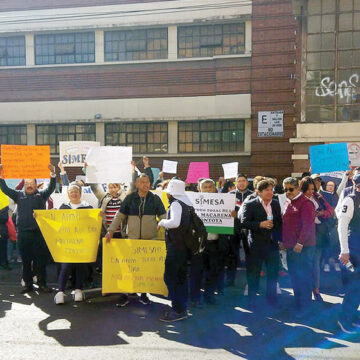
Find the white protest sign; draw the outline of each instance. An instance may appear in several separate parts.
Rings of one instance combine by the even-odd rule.
[[[229,179],[236,178],[238,174],[238,162],[234,162],[230,163],[222,164],[222,165],[224,172],[224,177],[225,179]]]
[[[75,167],[84,166],[86,156],[90,148],[95,147],[99,147],[101,142],[89,141],[60,141],[59,144],[60,159],[63,165],[67,167]]]
[[[234,234],[234,219],[231,215],[231,211],[235,209],[235,194],[208,193],[186,192],[186,194],[192,203],[198,216],[201,218],[209,233],[226,234]]]
[[[349,155],[350,165],[354,167],[360,166],[360,143],[358,142],[354,142],[352,143],[347,143],[348,151]]]
[[[86,183],[116,183],[131,182],[132,178],[131,162],[132,160],[132,147],[112,146],[101,146],[99,147],[91,148],[87,154],[86,161],[88,165],[86,173]]]
[[[163,160],[163,166],[162,171],[165,173],[176,174],[177,172],[177,168],[178,162],[176,161]]]

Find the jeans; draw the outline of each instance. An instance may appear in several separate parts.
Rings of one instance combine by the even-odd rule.
[[[29,287],[32,286],[32,281],[33,274],[32,267],[34,267],[34,272],[38,277],[38,284],[41,286],[46,286],[46,267],[48,260],[48,251],[47,246],[43,237],[39,230],[35,230],[31,231],[24,231],[18,232],[18,245],[20,253],[22,258],[23,266],[22,268],[23,272],[23,278],[25,285]]]
[[[291,280],[294,292],[294,296],[296,304],[299,309],[307,307],[311,303],[312,297],[312,290],[313,282],[312,275],[314,259],[315,250],[315,246],[308,247],[304,246],[301,252],[297,253],[290,249],[287,250],[287,260],[289,273]]]
[[[357,319],[357,310],[360,303],[360,250],[354,250],[350,248],[350,260],[353,265],[356,271],[352,272],[346,270],[348,274],[348,282],[346,286],[345,292],[345,296],[343,300],[340,316],[341,319],[350,323]]]
[[[79,289],[82,290],[83,286],[84,279],[86,275],[87,269],[88,264],[84,263],[62,263],[60,272],[59,277],[59,291],[60,291],[64,292],[68,278],[71,272],[75,275],[75,289]]]
[[[187,265],[188,255],[187,250],[180,250],[174,249],[173,244],[166,243],[167,252],[165,262],[165,267],[164,280],[169,292],[169,297],[172,303],[172,307],[175,312],[180,313],[185,312],[187,309],[188,287],[187,282]]]

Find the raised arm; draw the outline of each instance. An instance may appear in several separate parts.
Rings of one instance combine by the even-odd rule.
[[[18,192],[18,191],[11,189],[8,187],[5,181],[2,177],[2,164],[0,164],[0,188],[3,193],[9,197],[15,202],[17,202]]]
[[[55,167],[51,164],[49,164],[48,169],[49,167],[51,179],[49,186],[45,189],[41,191],[40,192],[41,196],[45,199],[47,200],[54,191],[56,187],[56,178]]]

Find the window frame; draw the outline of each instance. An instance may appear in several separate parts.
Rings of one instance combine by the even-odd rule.
[[[5,125],[1,124],[0,127],[0,144],[19,145],[27,145],[27,126],[25,125]],[[20,136],[20,139],[23,135],[25,137],[25,141],[20,140],[19,142],[15,141],[9,141],[9,137],[14,137],[15,140],[15,136]],[[3,134],[1,130],[5,129],[6,134]],[[3,141],[3,137],[7,137],[5,141]],[[16,133],[16,129],[17,131],[18,129],[20,133]],[[11,131],[15,130],[14,132]]]
[[[0,67],[24,66],[26,65],[26,44],[25,35],[16,35],[14,36],[0,36],[0,43],[5,41],[5,45],[0,45],[0,53],[3,52],[3,53],[0,57]],[[12,41],[19,42],[19,44],[11,44]],[[19,63],[8,63],[14,61]],[[4,58],[6,63],[2,63]],[[11,53],[14,53],[12,57]],[[15,53],[19,54],[15,56]],[[17,61],[14,60],[17,59]]]

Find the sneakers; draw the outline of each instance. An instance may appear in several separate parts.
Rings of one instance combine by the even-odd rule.
[[[43,293],[51,293],[53,290],[47,286],[45,285],[39,285],[38,290],[42,292]]]
[[[179,321],[184,319],[188,317],[187,311],[181,312],[183,313],[178,313],[172,310],[165,313],[164,316],[159,319],[160,321],[169,323]]]
[[[32,285],[30,286],[25,286],[23,290],[19,293],[24,294],[25,294],[33,291],[34,289]]]
[[[350,334],[356,334],[357,332],[353,325],[350,324],[342,320],[338,320],[337,323],[342,331],[345,333]]]
[[[329,264],[325,264],[324,267],[323,271],[326,272],[330,272],[330,265]]]
[[[121,294],[119,297],[118,302],[116,304],[117,307],[124,307],[129,303],[129,299],[127,295],[125,294]]]
[[[77,302],[82,302],[83,300],[83,294],[81,290],[80,289],[76,289],[74,292],[74,301]]]
[[[341,270],[340,264],[339,263],[335,263],[334,267],[336,272],[340,272]]]
[[[64,304],[65,302],[64,298],[65,296],[64,292],[60,291],[55,295],[54,300],[55,304],[57,305]]]
[[[147,294],[144,293],[143,295],[142,293],[139,299],[139,302],[144,305],[150,305],[151,303],[150,299],[148,298]]]

